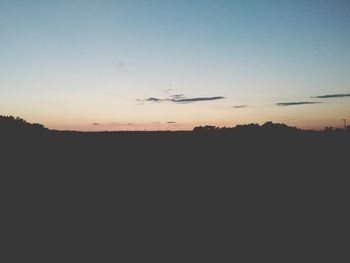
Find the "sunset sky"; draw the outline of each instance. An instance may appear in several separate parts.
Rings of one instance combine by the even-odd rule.
[[[246,0],[242,1],[226,0],[70,0],[0,0],[0,115],[18,116],[32,122],[39,122],[52,129],[73,130],[187,130],[199,125],[233,126],[240,124],[255,122],[261,124],[269,120],[308,129],[322,129],[326,126],[340,127],[344,118],[350,123],[350,0],[283,0]]]

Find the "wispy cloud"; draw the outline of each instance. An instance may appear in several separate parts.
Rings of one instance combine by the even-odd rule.
[[[176,122],[174,121],[168,121],[167,124],[176,124]]]
[[[137,101],[142,102],[157,102],[155,103],[161,102],[166,100],[168,99],[162,99],[154,97],[148,97],[150,98],[142,99],[137,99]]]
[[[166,89],[162,90],[163,93],[168,94],[174,89],[171,88]]]
[[[125,70],[126,64],[123,62],[117,62],[113,63],[114,66],[118,72],[121,72]]]
[[[313,98],[325,99],[330,98],[339,98],[346,97],[350,97],[350,93],[346,93],[348,94],[334,94],[324,95],[312,97]]]
[[[114,122],[102,123],[94,122],[96,123],[92,123],[91,125],[96,126],[110,126],[123,125],[122,123]]]
[[[163,98],[151,97],[144,99],[137,99],[137,101],[142,102],[153,102],[157,103],[165,101],[181,104],[208,101],[219,100],[224,99],[226,98],[222,96],[204,97],[191,97],[189,98],[184,96],[184,94],[174,94],[176,95],[171,95],[167,98]]]
[[[185,98],[184,94],[173,94],[175,95],[171,95],[170,98],[177,99],[181,99]]]
[[[247,105],[236,105],[232,106],[233,108],[238,109],[242,108],[246,108],[249,106]]]
[[[214,97],[203,97],[187,98],[182,98],[176,99],[176,98],[169,100],[175,103],[191,103],[205,101],[209,101],[225,99],[225,97],[220,96],[216,96]]]
[[[317,104],[322,103],[320,102],[306,102],[302,101],[304,102],[290,102],[276,103],[277,106],[293,106],[302,105]]]

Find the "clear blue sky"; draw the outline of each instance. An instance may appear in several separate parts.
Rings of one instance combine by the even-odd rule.
[[[198,124],[208,124],[232,126],[239,123],[275,121],[306,128],[321,128],[328,125],[339,126],[341,117],[350,119],[350,97],[310,98],[322,95],[350,94],[350,1],[297,1],[261,1],[186,0],[102,1],[75,0],[67,1],[36,1],[0,0],[0,114],[20,116],[29,120],[42,123],[51,128],[91,130],[144,129],[189,129]],[[313,104],[304,104],[304,102],[320,102]]]

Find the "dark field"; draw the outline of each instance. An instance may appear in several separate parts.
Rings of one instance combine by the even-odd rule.
[[[349,158],[350,130],[304,131],[278,124],[246,125],[230,129],[198,128],[190,132],[113,132],[90,133],[50,131],[42,127],[2,117],[0,129],[2,198],[4,226],[9,233],[5,247],[15,247],[13,263],[19,254],[26,254],[27,258],[47,261],[74,262],[87,259],[98,262],[127,262],[154,261],[195,262],[205,260],[212,262],[242,262],[271,261],[312,262],[319,258],[327,261],[338,262],[348,247],[348,226]]]

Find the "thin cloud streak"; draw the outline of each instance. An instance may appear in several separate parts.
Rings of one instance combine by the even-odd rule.
[[[177,95],[172,95],[168,98],[162,99],[163,98],[151,97],[144,99],[137,99],[137,101],[142,102],[151,102],[158,103],[166,101],[180,104],[193,103],[197,102],[210,101],[225,99],[226,98],[222,96],[204,97],[198,97],[188,98],[186,97],[182,94],[175,94]]]
[[[234,106],[231,106],[236,109],[246,108],[249,106],[247,105],[238,105]]]
[[[322,102],[285,102],[283,103],[276,103],[277,106],[281,106],[283,107],[290,106],[294,106],[303,105],[318,104]]]
[[[176,103],[189,103],[205,101],[209,101],[225,99],[225,97],[220,96],[217,96],[213,97],[204,97],[188,98],[173,99],[169,100]]]
[[[162,99],[154,97],[148,97],[150,98],[142,99],[137,99],[137,101],[142,102],[155,102],[157,103],[168,100],[166,99]]]
[[[312,97],[311,98],[327,99],[328,98],[337,98],[350,97],[350,93],[346,93],[348,94],[334,94],[324,95]]]

